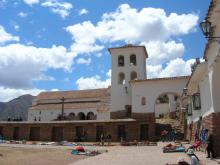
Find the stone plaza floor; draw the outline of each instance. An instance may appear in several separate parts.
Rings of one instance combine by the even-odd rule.
[[[161,148],[167,143],[158,142],[158,146],[122,146],[106,147],[108,148],[108,152],[97,156],[88,158],[89,159],[84,159],[70,165],[164,165],[167,163],[172,164],[176,164],[178,159],[183,158],[187,161],[189,162],[189,157],[184,153],[163,153]],[[196,152],[196,154],[204,165],[215,165],[219,164],[220,160],[213,160],[207,159],[205,154],[201,152]]]
[[[187,161],[189,161],[188,156],[184,153],[162,153],[162,147],[168,143],[159,142],[157,146],[109,146],[99,147],[93,146],[87,147],[97,150],[108,150],[108,152],[93,157],[74,155],[70,154],[73,147],[65,146],[53,146],[33,145],[11,144],[0,144],[0,153],[4,156],[0,156],[0,165],[36,165],[60,165],[58,164],[67,165],[165,165],[166,163],[171,164],[176,164],[178,159],[183,158]],[[196,152],[196,154],[199,158],[201,160],[201,164],[208,165],[215,165],[220,164],[220,159],[214,160],[206,159],[206,155],[201,152]],[[27,151],[33,151],[31,152]]]

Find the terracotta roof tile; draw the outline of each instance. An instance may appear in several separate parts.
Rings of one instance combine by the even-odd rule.
[[[35,98],[34,103],[29,109],[30,110],[50,110],[61,109],[62,107],[62,103],[61,98],[63,97],[65,98],[64,103],[64,109],[79,109],[94,108],[98,110],[105,110],[103,111],[109,110],[110,100],[110,86],[109,88],[99,89],[86,90],[70,91],[65,91],[47,92],[43,92],[41,93]]]
[[[108,92],[108,88],[104,88],[102,89],[95,89],[85,90],[69,91],[63,91],[47,92],[42,92],[36,97],[36,101],[43,100],[49,100],[56,99],[60,99],[64,97],[66,99],[75,99],[92,98],[101,98],[106,96]]]

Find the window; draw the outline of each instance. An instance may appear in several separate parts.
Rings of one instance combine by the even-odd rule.
[[[134,71],[132,71],[130,75],[130,79],[133,80],[135,80],[137,77],[137,73]]]
[[[77,113],[79,114],[77,115],[79,120],[86,120],[86,117],[84,113],[83,112],[79,112],[81,113]]]
[[[193,96],[193,106],[194,110],[200,110],[201,108],[201,102],[200,97],[200,93],[195,93]]]
[[[72,112],[68,114],[68,119],[70,120],[74,120],[75,118],[75,113]]]
[[[143,97],[141,99],[141,105],[146,105],[146,99],[147,98]]]
[[[130,57],[130,64],[136,66],[136,55],[132,54]]]
[[[187,112],[188,116],[191,116],[192,114],[192,104],[191,103],[187,105]]]
[[[93,112],[88,112],[87,116],[87,120],[94,120],[95,118],[95,116]]]
[[[125,74],[123,73],[119,73],[118,80],[118,84],[125,84]]]
[[[131,105],[125,105],[126,115],[127,118],[131,118],[132,113],[132,109]]]
[[[119,67],[124,66],[124,56],[120,55],[118,58],[118,66],[121,66]]]
[[[177,101],[179,99],[177,95],[174,96],[174,101]]]

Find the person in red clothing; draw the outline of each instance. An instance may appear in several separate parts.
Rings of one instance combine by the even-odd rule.
[[[199,151],[200,150],[201,142],[199,139],[196,139],[194,145],[193,143],[193,147],[194,149]]]
[[[165,139],[165,134],[164,130],[162,131],[161,132],[161,139],[164,143]]]

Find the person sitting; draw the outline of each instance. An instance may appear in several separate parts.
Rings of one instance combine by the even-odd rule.
[[[197,152],[197,150],[200,151],[201,141],[198,139],[197,138],[194,144],[193,143],[193,147]]]
[[[177,165],[188,165],[190,164],[183,159],[185,158],[179,158],[177,162]]]
[[[194,153],[193,149],[189,149],[187,152],[187,154],[190,158],[190,165],[199,165],[200,163],[199,164],[199,159]]]

